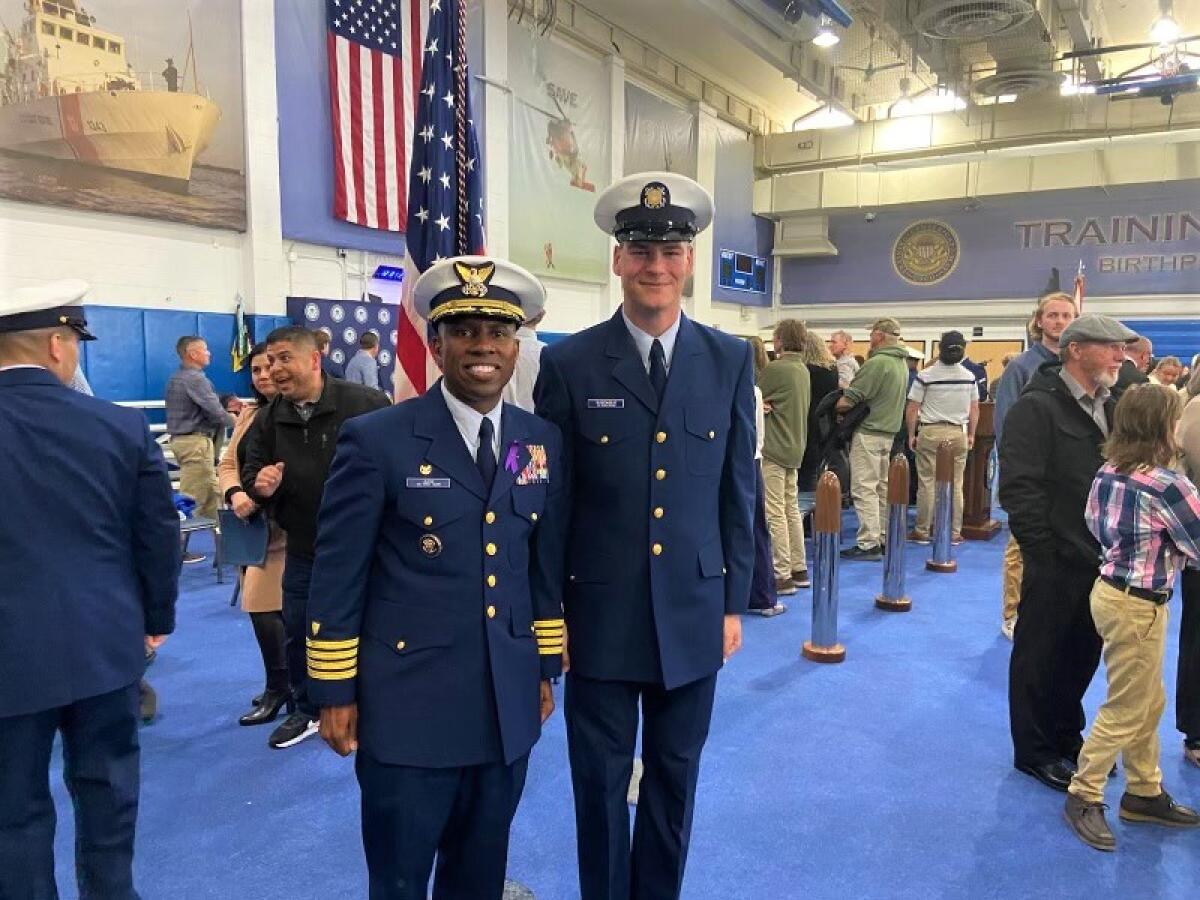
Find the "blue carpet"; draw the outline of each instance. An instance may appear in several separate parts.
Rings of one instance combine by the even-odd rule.
[[[1061,818],[1063,798],[1011,769],[1005,679],[1010,646],[999,633],[999,573],[1004,534],[991,542],[957,547],[960,571],[952,576],[924,572],[928,548],[908,545],[910,614],[884,613],[873,608],[883,571],[880,563],[846,563],[840,571],[840,638],[848,650],[845,664],[825,667],[802,660],[798,649],[810,630],[810,591],[790,598],[786,616],[745,620],[745,648],[723,672],[702,771],[684,896],[690,900],[773,900],[777,898],[938,897],[1171,898],[1193,896],[1200,865],[1200,834],[1116,824],[1119,852],[1104,855],[1079,844]],[[270,727],[239,728],[234,721],[261,686],[260,664],[247,616],[227,606],[231,585],[216,586],[211,568],[196,564],[185,571],[177,630],[148,675],[159,693],[161,718],[143,731],[143,785],[136,867],[139,886],[145,898],[347,898],[365,896],[365,873],[358,828],[358,794],[351,761],[340,759],[315,739],[283,752],[265,746]],[[577,898],[572,807],[562,714],[558,710],[533,754],[527,788],[514,826],[509,875],[534,890],[539,900]],[[1161,728],[1166,787],[1182,800],[1200,800],[1200,771],[1186,769],[1173,723],[1175,629],[1172,625],[1166,677],[1171,700]],[[60,813],[56,860],[64,897],[74,897],[70,804],[60,783],[54,787]],[[1089,718],[1104,691],[1102,673],[1089,695]],[[1108,799],[1115,809],[1124,779],[1111,782]]]

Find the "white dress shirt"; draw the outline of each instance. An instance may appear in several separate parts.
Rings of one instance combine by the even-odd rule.
[[[519,341],[519,352],[512,377],[504,389],[502,399],[529,412],[534,412],[533,390],[539,373],[541,351],[547,345],[538,339],[534,329],[523,326],[516,331],[516,336]]]
[[[663,347],[666,371],[669,372],[673,356],[673,352],[681,321],[681,315],[677,315],[675,322],[662,334],[656,337],[645,332],[636,326],[628,317],[622,308],[622,316],[628,331],[634,342],[647,373],[650,369],[650,354],[652,347],[653,341],[657,339]]]
[[[476,459],[479,443],[479,433],[481,422],[485,416],[453,396],[442,378],[441,389],[448,408],[465,443],[472,461]],[[501,420],[503,402],[501,401],[485,415],[493,424],[493,449],[496,459],[500,464]]]

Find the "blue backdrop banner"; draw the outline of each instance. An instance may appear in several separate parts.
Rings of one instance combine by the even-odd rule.
[[[358,342],[361,335],[368,331],[376,334],[380,341],[380,350],[376,361],[380,368],[380,385],[391,396],[395,363],[396,324],[400,309],[392,304],[298,297],[288,297],[287,302],[287,313],[292,322],[312,330],[323,330],[331,336],[330,358],[343,365],[359,350]]]

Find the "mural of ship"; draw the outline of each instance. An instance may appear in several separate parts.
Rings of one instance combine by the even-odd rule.
[[[220,107],[200,92],[193,73],[193,91],[182,90],[180,75],[172,64],[160,75],[140,75],[127,60],[125,37],[95,27],[96,19],[74,0],[26,0],[26,17],[17,35],[5,30],[0,47],[4,51],[0,73],[0,149],[25,155],[49,158],[119,172],[179,193],[187,193],[195,158],[205,149],[221,115]],[[190,49],[188,61],[194,74],[194,55]]]

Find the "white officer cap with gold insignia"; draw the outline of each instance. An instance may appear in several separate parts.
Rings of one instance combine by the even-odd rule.
[[[0,294],[0,333],[13,333],[65,326],[72,328],[79,336],[80,340],[94,340],[95,336],[88,332],[82,306],[82,299],[89,289],[88,283],[78,279],[66,279]]]
[[[499,319],[519,325],[539,314],[545,306],[546,292],[540,281],[524,268],[509,261],[480,256],[461,256],[436,263],[419,276],[414,287],[414,308],[431,326],[450,316],[476,316]]]
[[[641,241],[690,241],[711,223],[714,211],[712,197],[705,188],[689,177],[670,172],[644,172],[628,176],[616,182],[598,197],[594,212],[594,220],[602,230],[614,236],[618,242]]]

